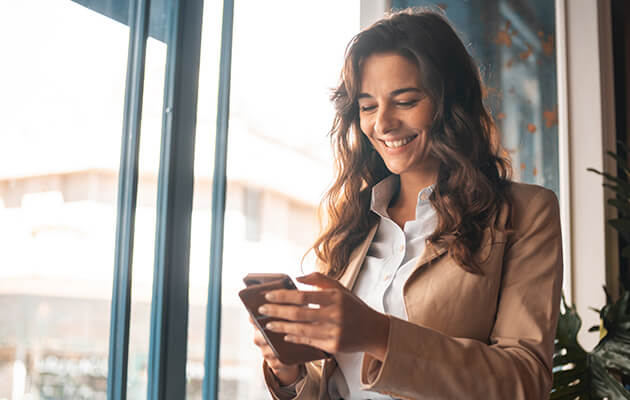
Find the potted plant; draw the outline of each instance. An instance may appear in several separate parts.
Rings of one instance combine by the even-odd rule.
[[[585,351],[577,341],[577,335],[582,323],[574,307],[568,306],[563,295],[561,311],[558,324],[553,360],[553,386],[550,396],[552,400],[621,399],[630,399],[630,291],[624,289],[617,301],[613,302],[605,287],[607,304],[599,311],[601,324],[590,328],[589,331],[600,331],[600,341],[591,352]],[[618,154],[608,152],[616,161],[622,175],[618,177],[589,168],[588,170],[603,176],[605,181],[603,185],[611,189],[615,194],[615,198],[608,200],[608,204],[616,208],[618,212],[618,217],[607,221],[625,239],[626,243],[630,243],[630,173],[627,162],[628,148],[620,141],[619,146],[622,151]],[[621,256],[630,260],[630,244],[622,249]]]

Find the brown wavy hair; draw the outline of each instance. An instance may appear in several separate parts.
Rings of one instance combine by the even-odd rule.
[[[482,273],[474,256],[481,243],[484,230],[490,226],[503,204],[507,203],[507,189],[511,173],[511,162],[503,156],[492,118],[483,102],[482,84],[478,68],[449,22],[438,13],[430,10],[407,9],[392,14],[378,21],[355,36],[347,47],[339,85],[334,89],[331,97],[336,113],[330,135],[335,161],[335,179],[320,204],[319,213],[323,228],[312,249],[323,264],[323,272],[337,279],[344,272],[352,252],[365,238],[379,218],[370,211],[371,188],[391,173],[360,129],[358,100],[362,62],[373,53],[397,52],[416,64],[420,72],[421,85],[435,105],[435,113],[429,133],[431,155],[439,160],[438,178],[430,199],[438,218],[436,230],[428,237],[428,245],[438,245],[446,247],[449,255],[465,270],[474,273]]]

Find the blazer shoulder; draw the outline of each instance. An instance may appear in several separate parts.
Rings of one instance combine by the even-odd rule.
[[[560,221],[560,214],[558,201],[556,195],[553,191],[538,185],[511,182],[509,190],[509,200],[511,207],[511,223],[514,234],[513,238],[517,238],[525,235],[528,231],[540,229],[546,226],[546,229],[559,229]]]
[[[542,186],[516,182],[511,182],[508,190],[510,201],[514,211],[520,214],[527,213],[527,209],[531,211],[538,209],[557,205],[558,201],[556,196],[553,191]]]

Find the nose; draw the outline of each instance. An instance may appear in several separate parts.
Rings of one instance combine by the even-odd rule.
[[[377,109],[377,112],[374,125],[374,129],[376,133],[382,135],[387,133],[397,128],[398,122],[394,111],[388,106],[382,106]]]

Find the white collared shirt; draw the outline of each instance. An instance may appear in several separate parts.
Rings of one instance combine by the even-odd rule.
[[[389,216],[387,211],[392,198],[399,191],[399,175],[390,175],[372,187],[371,208],[380,218],[378,227],[353,288],[354,293],[373,309],[403,319],[407,319],[403,295],[403,287],[425,248],[425,241],[436,228],[437,216],[429,200],[433,185],[419,191],[414,220],[406,221],[402,230]],[[392,399],[392,397],[378,393],[361,390],[360,372],[363,353],[337,353],[335,357],[339,366],[331,378],[328,386],[331,399],[358,400]]]

